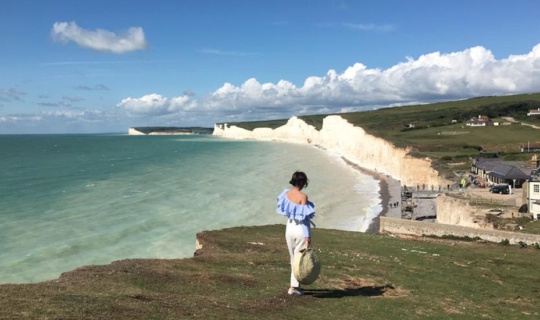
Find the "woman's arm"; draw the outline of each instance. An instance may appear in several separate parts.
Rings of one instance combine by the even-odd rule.
[[[305,238],[306,244],[306,245],[310,243],[310,219],[306,218],[301,223],[302,231]]]

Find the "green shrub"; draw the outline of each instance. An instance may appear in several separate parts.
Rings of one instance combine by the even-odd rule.
[[[452,157],[447,155],[448,156],[445,156],[441,157],[441,160],[448,161],[452,160]]]
[[[527,246],[527,244],[525,242],[521,241],[519,241],[518,244],[520,248],[526,248]]]
[[[500,241],[499,244],[502,245],[506,246],[510,244],[509,240],[508,239],[504,239]]]
[[[480,157],[485,158],[498,158],[498,153],[494,152],[482,152],[480,155]]]
[[[474,149],[480,151],[484,150],[483,149],[481,146],[473,145],[466,145],[462,147],[464,148],[462,149]]]
[[[472,237],[466,236],[458,236],[446,234],[447,235],[443,235],[439,238],[450,240],[467,241],[474,241],[483,240],[479,237],[477,236],[470,238]]]
[[[537,241],[533,246],[534,249],[540,250],[540,245]]]

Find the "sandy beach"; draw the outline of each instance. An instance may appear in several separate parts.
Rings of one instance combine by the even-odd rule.
[[[379,229],[379,217],[382,216],[401,218],[401,182],[388,175],[375,171],[366,169],[354,163],[343,157],[341,158],[349,165],[362,173],[370,175],[379,181],[380,191],[380,196],[382,209],[379,215],[373,219],[369,227],[366,232],[374,233],[378,233]],[[400,203],[396,208],[390,205],[396,202]]]

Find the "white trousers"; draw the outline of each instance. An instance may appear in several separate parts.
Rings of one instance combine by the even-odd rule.
[[[301,223],[297,220],[289,219],[287,223],[285,236],[290,256],[291,270],[291,278],[290,276],[291,287],[297,287],[301,286],[294,276],[292,269],[294,259],[294,255],[297,251],[301,249],[305,242],[305,238],[303,234],[302,227]]]

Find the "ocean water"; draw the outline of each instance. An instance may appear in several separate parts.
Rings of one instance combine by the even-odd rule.
[[[0,136],[0,283],[16,283],[35,282],[57,278],[61,273],[83,265],[104,264],[127,258],[179,258],[192,256],[195,248],[195,234],[200,231],[244,225],[285,224],[285,218],[275,213],[276,197],[287,185],[293,171],[304,170],[310,179],[310,185],[305,191],[316,206],[316,227],[363,231],[369,225],[368,217],[380,212],[378,181],[345,165],[339,156],[310,146],[276,142],[240,141],[200,135],[184,136],[72,135]]]

